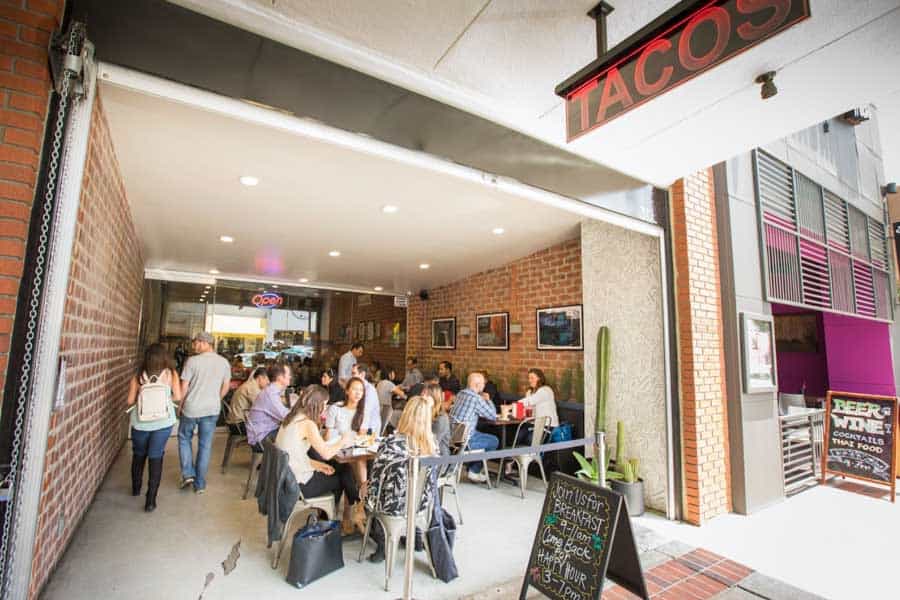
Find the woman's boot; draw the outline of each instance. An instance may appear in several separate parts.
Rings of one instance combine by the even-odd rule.
[[[146,497],[145,512],[151,512],[156,509],[156,502],[157,494],[161,479],[162,471],[163,458],[149,459],[149,480],[148,489]]]
[[[142,488],[144,465],[146,461],[146,455],[133,454],[131,470],[132,478],[132,496],[139,496]]]

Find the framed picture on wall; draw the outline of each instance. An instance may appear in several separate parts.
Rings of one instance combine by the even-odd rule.
[[[536,314],[537,350],[583,350],[583,331],[582,304],[565,306],[537,309]]]
[[[498,313],[480,314],[476,316],[476,349],[481,350],[509,350],[509,313],[505,312]]]
[[[361,341],[365,341],[365,335],[366,331],[364,322],[359,322],[357,328],[357,340]]]
[[[382,329],[380,321],[376,321],[375,323],[374,321],[374,339],[380,341],[381,341],[382,337],[382,332],[381,334]]]
[[[431,347],[438,349],[455,349],[456,345],[456,321],[455,317],[442,318],[432,319],[432,326]]]
[[[774,324],[771,316],[748,313],[741,313],[741,340],[743,371],[743,380],[744,392],[749,394],[773,391],[777,390],[775,355]]]
[[[366,324],[366,339],[369,341],[373,341],[376,339],[375,334],[375,325],[374,321],[368,321]]]

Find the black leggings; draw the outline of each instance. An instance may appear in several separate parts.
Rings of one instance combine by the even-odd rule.
[[[344,464],[333,464],[336,473],[327,476],[316,470],[307,483],[300,485],[300,489],[306,499],[331,493],[334,495],[336,507],[339,502],[342,494],[346,495],[347,502],[351,505],[359,502],[359,495],[358,488],[350,468]]]

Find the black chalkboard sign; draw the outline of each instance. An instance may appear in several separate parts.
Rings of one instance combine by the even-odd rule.
[[[519,600],[525,599],[529,584],[550,598],[564,600],[600,600],[605,576],[645,600],[649,599],[624,499],[619,493],[556,472],[551,476]]]
[[[895,485],[897,473],[896,450],[896,434],[898,423],[898,402],[896,397],[880,396],[830,391],[827,395],[822,473],[823,482],[827,474],[837,474],[891,487],[891,501],[895,501]]]

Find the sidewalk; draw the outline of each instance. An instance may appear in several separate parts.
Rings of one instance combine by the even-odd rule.
[[[676,541],[670,541],[652,530],[634,523],[635,534],[649,594],[655,600],[821,600],[820,596],[809,593],[757,572],[748,567],[711,552]],[[516,600],[520,596],[521,578],[487,590],[467,596],[462,600]],[[603,600],[633,600],[639,597],[608,581],[602,595]],[[529,600],[544,597],[532,588],[527,596]]]

